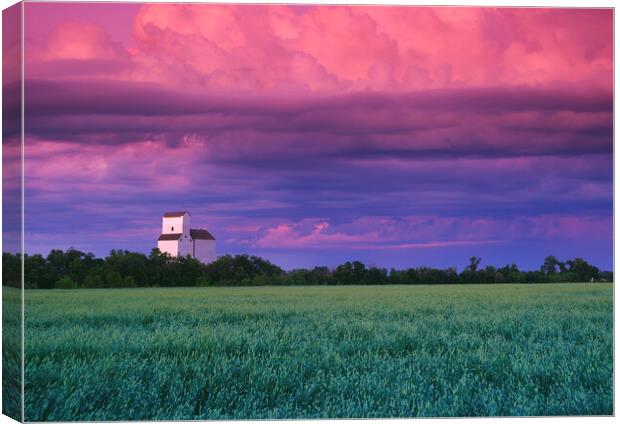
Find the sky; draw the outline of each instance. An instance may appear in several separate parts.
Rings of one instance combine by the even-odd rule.
[[[218,254],[248,253],[265,257],[287,269],[338,264],[355,258],[371,265],[401,268],[423,266],[464,268],[472,255],[482,257],[482,265],[515,263],[523,269],[536,269],[550,253],[562,260],[580,256],[605,270],[613,267],[613,117],[613,13],[606,9],[340,6],[25,3],[25,198],[26,252],[46,254],[50,249],[72,247],[102,256],[116,248],[148,253],[156,244],[164,211],[190,210],[193,227],[208,228],[216,237]]]

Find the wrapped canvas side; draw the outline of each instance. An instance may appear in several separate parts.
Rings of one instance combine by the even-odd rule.
[[[3,24],[3,34],[2,51],[3,57],[2,168],[2,250],[3,254],[2,269],[2,413],[18,421],[23,420],[23,373],[23,339],[23,245],[22,228],[23,206],[22,198],[23,192],[22,180],[23,159],[22,126],[22,2],[3,10],[2,16]]]

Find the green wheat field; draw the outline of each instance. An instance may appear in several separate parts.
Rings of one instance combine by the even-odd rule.
[[[128,289],[26,291],[25,356],[25,417],[26,421],[317,418],[350,417],[394,417],[592,415],[613,415],[612,358],[613,292],[612,284],[547,284],[543,285],[388,286]]]

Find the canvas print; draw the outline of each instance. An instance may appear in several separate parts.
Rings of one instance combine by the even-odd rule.
[[[3,99],[2,412],[19,421],[86,421],[472,417],[613,415],[613,8],[466,7],[37,2],[25,1],[3,10]]]

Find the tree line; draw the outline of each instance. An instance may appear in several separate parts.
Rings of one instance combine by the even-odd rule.
[[[24,256],[25,288],[50,289],[148,287],[234,286],[289,285],[414,284],[531,283],[613,281],[613,272],[602,271],[581,258],[560,261],[553,256],[548,256],[538,271],[521,271],[514,263],[500,268],[492,266],[480,267],[481,259],[473,256],[460,274],[455,267],[443,269],[421,267],[398,270],[367,266],[359,261],[346,262],[334,268],[320,266],[309,269],[296,269],[287,271],[263,258],[247,255],[224,255],[208,265],[190,257],[173,257],[154,248],[149,255],[123,250],[112,250],[106,258],[97,258],[91,253],[85,253],[75,249],[63,250],[53,250],[45,257],[39,254]],[[3,257],[3,285],[20,287],[21,256],[4,252]]]

